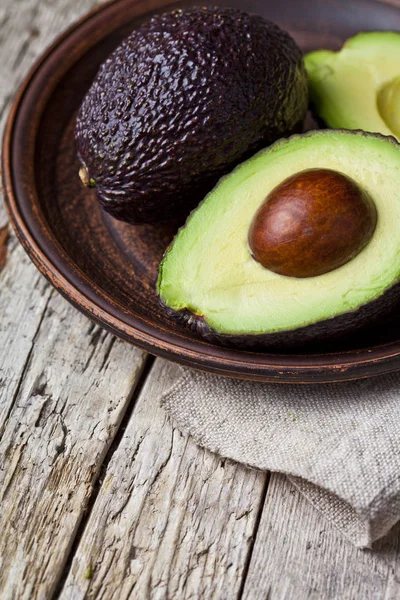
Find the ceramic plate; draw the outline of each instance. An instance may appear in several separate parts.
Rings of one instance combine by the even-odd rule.
[[[248,352],[225,348],[205,342],[167,318],[160,307],[154,289],[158,263],[177,226],[132,226],[118,222],[101,212],[92,191],[83,188],[78,177],[78,165],[73,134],[76,112],[100,64],[120,41],[154,12],[197,3],[189,2],[118,0],[102,6],[88,15],[59,38],[32,69],[17,95],[6,127],[3,150],[3,178],[9,215],[20,241],[38,268],[72,304],[113,333],[150,352],[193,367],[231,377],[263,381],[296,382],[320,382],[352,379],[400,369],[400,320],[394,319],[336,343],[317,347],[310,353],[287,354]],[[323,47],[338,49],[346,38],[361,30],[400,29],[400,11],[396,2],[364,0],[355,1],[297,0],[231,0],[217,4],[236,7],[265,16],[289,31],[304,51]]]

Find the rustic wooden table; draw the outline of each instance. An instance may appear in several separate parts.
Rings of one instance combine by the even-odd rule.
[[[174,365],[147,355],[96,327],[63,300],[39,274],[11,233],[5,254],[5,230],[0,230],[0,505],[0,599],[94,598],[219,599],[395,599],[400,597],[399,526],[372,551],[358,551],[321,517],[282,476],[259,473],[205,452],[171,426],[159,403],[160,396],[177,374]],[[55,36],[94,4],[91,0],[2,0],[0,10],[0,118],[3,126],[14,91],[31,64]],[[0,208],[0,225],[7,223],[4,208]]]

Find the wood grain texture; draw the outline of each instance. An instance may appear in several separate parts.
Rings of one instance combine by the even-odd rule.
[[[174,380],[176,367],[159,359],[155,364],[118,448],[104,475],[104,480],[60,597],[64,600],[75,600],[91,597],[106,599],[117,598],[221,599],[235,598],[238,593],[254,530],[266,475],[219,458],[195,446],[193,442],[171,427],[159,403],[160,395]]]
[[[1,466],[0,477],[1,530],[0,545],[0,583],[1,597],[47,598],[58,581],[76,531],[84,512],[105,455],[116,433],[144,364],[144,354],[109,335],[75,311],[59,296],[54,294],[50,298],[35,339],[34,349],[29,359],[24,377],[5,425],[0,445]]]
[[[388,537],[374,545],[374,550],[359,550],[349,542],[311,506],[284,476],[272,474],[267,494],[243,594],[242,600],[265,598],[270,600],[394,600],[400,598],[400,526],[396,527]]]
[[[26,367],[43,314],[51,293],[51,288],[41,275],[34,269],[12,232],[7,243],[7,264],[0,274],[0,299],[1,315],[0,340],[0,435],[8,413],[11,408]],[[71,21],[94,4],[92,0],[85,0],[79,3],[69,3],[59,0],[51,4],[39,3],[33,0],[23,0],[19,2],[4,0],[0,9],[0,133],[3,129],[13,93],[31,64],[56,35]],[[6,223],[6,216],[3,204],[0,199],[0,226],[4,227]]]
[[[115,434],[143,365],[144,354],[125,345],[91,324],[58,296],[31,263],[21,247],[11,234],[6,265],[0,276],[0,489],[1,507],[0,520],[2,532],[0,539],[0,598],[26,598],[47,597],[57,581],[105,453]],[[32,62],[57,33],[94,3],[90,0],[70,4],[60,0],[52,3],[25,0],[15,3],[8,0],[0,9],[0,125],[2,129],[14,89]],[[4,208],[0,208],[1,226],[6,222]]]
[[[42,316],[52,291],[50,286],[41,275],[31,264],[21,247],[16,247],[16,241],[13,236],[9,242],[9,249],[7,263],[0,275],[0,298],[1,314],[0,337],[0,437],[8,415],[11,410],[25,371],[34,343],[37,332],[42,320]]]
[[[26,366],[43,313],[50,296],[51,288],[33,266],[12,233],[7,243],[7,267],[0,273],[0,299],[1,315],[0,342],[0,434],[15,396]],[[39,3],[34,0],[24,0],[17,2],[10,0],[3,0],[0,10],[0,133],[3,129],[13,94],[32,63],[61,30],[94,4],[93,0],[84,0],[78,3],[70,3],[60,0],[50,3]],[[7,221],[3,204],[0,199],[0,225],[4,226]]]

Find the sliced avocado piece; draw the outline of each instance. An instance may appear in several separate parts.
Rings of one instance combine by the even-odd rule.
[[[395,136],[400,140],[400,33],[392,32],[369,32],[358,34],[347,41],[339,52],[323,50],[312,52],[304,57],[309,80],[310,101],[315,111],[329,127],[336,128],[357,129]]]
[[[135,223],[164,221],[184,218],[213,187],[221,176],[262,148],[280,138],[301,130],[308,104],[308,87],[302,52],[287,32],[258,15],[251,15],[235,9],[211,7],[189,7],[157,15],[132,32],[102,65],[83,101],[77,116],[75,135],[79,159],[84,168],[79,172],[83,183],[95,188],[102,207],[116,218]]]
[[[400,180],[400,145],[391,138],[360,132],[324,130],[296,136],[280,141],[246,161],[222,180],[191,215],[168,249],[160,265],[157,289],[162,303],[171,316],[186,321],[190,326],[211,339],[242,346],[253,345],[282,346],[329,338],[340,333],[351,331],[389,312],[400,295],[400,197],[398,191]],[[326,169],[348,177],[370,198],[376,208],[377,220],[363,248],[341,266],[318,276],[297,277],[282,275],[266,268],[255,259],[249,246],[249,232],[255,216],[272,190],[292,176],[309,169]],[[328,215],[332,207],[328,205],[326,209]]]

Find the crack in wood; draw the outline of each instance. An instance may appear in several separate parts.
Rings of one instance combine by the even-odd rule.
[[[111,600],[115,590],[115,597],[125,600],[132,594],[137,597],[180,598],[200,597],[227,598],[226,591],[234,589],[232,597],[236,596],[254,522],[253,502],[258,506],[265,476],[227,460],[223,469],[219,458],[196,446],[190,438],[173,429],[160,404],[160,397],[176,378],[176,367],[158,359],[149,376],[106,472],[98,479],[102,484],[90,514],[59,597],[63,600],[97,597]],[[93,568],[93,576],[88,582],[83,575],[89,561]]]
[[[54,293],[54,290],[51,290],[49,295],[46,301],[43,311],[40,318],[34,335],[32,339],[31,345],[19,377],[19,378],[12,400],[8,408],[7,412],[5,416],[3,425],[0,429],[0,442],[2,439],[2,437],[6,428],[9,417],[12,412],[15,403],[20,391],[22,383],[23,382],[31,360],[33,355],[35,344],[45,317],[48,305]]]
[[[262,492],[257,514],[255,521],[254,526],[252,537],[249,546],[246,559],[245,565],[243,569],[242,574],[241,584],[237,596],[237,600],[241,600],[243,598],[247,577],[248,576],[257,537],[257,535],[263,512],[267,495],[269,485],[271,477],[271,473],[266,473],[264,486]]]
[[[110,342],[104,355],[104,357],[102,363],[100,367],[100,371],[103,371],[106,366],[113,347],[116,341],[116,337],[115,339],[114,335],[110,341]]]
[[[12,465],[10,466],[9,470],[6,474],[6,482],[3,487],[3,488],[0,492],[0,498],[1,502],[4,502],[13,482],[19,466],[23,452],[23,451],[28,441],[27,439],[20,447],[17,455],[14,454],[13,459]],[[15,461],[15,456],[17,457]]]
[[[38,396],[45,397],[45,393],[47,388],[47,380],[43,373],[42,373],[37,376],[30,392],[31,397],[32,396]]]
[[[87,503],[85,514],[82,518],[71,542],[67,560],[66,560],[64,568],[50,597],[49,600],[54,600],[60,597],[71,569],[72,562],[83,535],[101,487],[102,481],[102,473],[107,472],[107,467],[118,447],[128,422],[135,408],[136,403],[145,382],[151,370],[155,360],[153,356],[148,355],[145,361],[139,378],[131,391],[129,404],[121,421],[117,432],[98,470],[98,474],[96,479],[93,483],[91,493]],[[96,566],[92,564],[92,575]]]
[[[66,441],[68,434],[68,430],[62,418],[60,418],[60,423],[62,430],[63,435],[60,443],[56,445],[55,446],[55,450],[58,455],[60,455],[64,453],[66,448]]]
[[[113,344],[115,340],[114,336],[105,332],[103,329],[96,325],[90,332],[90,351],[87,358],[85,365],[83,369],[83,372],[87,371],[95,354],[99,344],[102,339],[106,336],[110,336],[112,341],[111,348],[112,349]],[[108,354],[109,357],[109,351]]]
[[[48,415],[45,416],[47,409],[51,406],[52,400],[52,398],[53,397],[49,396],[44,399],[44,401],[41,406],[39,412],[35,421],[33,425],[35,427],[42,427],[45,423]],[[43,394],[38,394],[39,396],[43,396]]]

